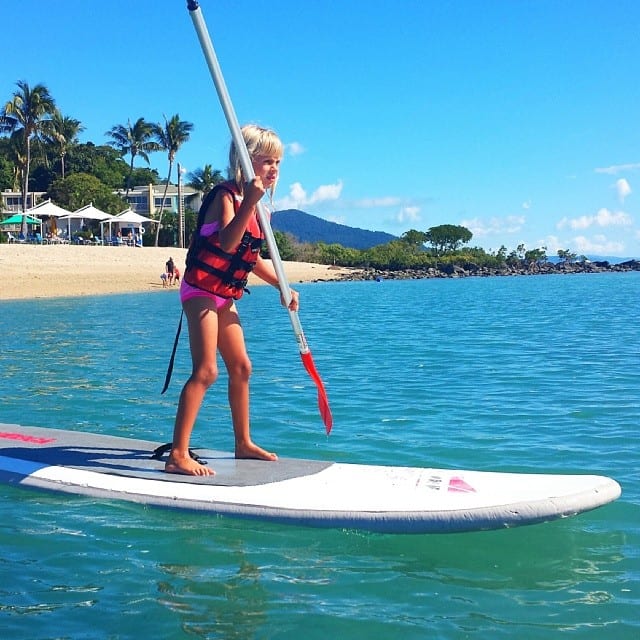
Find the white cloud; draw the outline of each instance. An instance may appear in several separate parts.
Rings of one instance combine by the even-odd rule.
[[[296,142],[285,144],[285,148],[288,154],[293,157],[303,154],[306,150],[300,143]]]
[[[558,249],[563,249],[567,248],[562,245],[558,237],[553,235],[550,235],[543,239],[537,242],[538,246],[543,246],[547,248],[547,256],[555,255]]]
[[[621,203],[623,203],[626,197],[632,193],[631,187],[626,179],[622,178],[617,180],[615,184],[615,188],[617,192],[618,198]]]
[[[416,206],[405,206],[407,207],[402,207],[396,216],[396,222],[401,223],[399,224],[410,222],[417,222],[421,220],[420,214],[420,208]]]
[[[571,220],[566,217],[562,218],[556,225],[556,229],[564,229],[568,227],[573,229],[588,228],[593,222],[594,217],[584,216],[579,218],[571,219]]]
[[[354,202],[354,207],[365,208],[371,208],[386,207],[397,206],[402,203],[400,197],[388,196],[387,197],[375,198],[368,198],[359,200]]]
[[[526,210],[530,209],[532,204],[531,201],[532,200],[528,200],[524,202],[523,201],[522,208]]]
[[[608,167],[600,168],[596,168],[594,172],[599,173],[614,175],[623,171],[631,171],[635,170],[640,169],[640,163],[629,163],[631,164],[613,165]]]
[[[624,253],[624,243],[620,242],[607,240],[606,236],[598,234],[591,239],[581,236],[577,236],[571,241],[575,244],[569,249],[577,253],[603,255],[611,254],[615,255]]]
[[[276,205],[276,209],[281,210],[295,208],[300,208],[304,206],[314,205],[329,201],[335,201],[339,199],[343,186],[341,179],[336,184],[330,185],[323,185],[319,187],[309,196],[300,182],[292,183],[290,187],[289,195],[277,200]]]
[[[622,211],[616,212],[612,212],[605,208],[601,208],[594,216],[581,216],[577,218],[570,219],[566,217],[563,218],[557,223],[556,228],[561,229],[567,228],[576,229],[586,229],[592,226],[606,227],[615,226],[630,226],[633,222],[632,217],[628,214]]]
[[[462,220],[460,224],[470,230],[476,238],[494,234],[507,233],[515,233],[520,231],[526,220],[526,216],[508,216],[504,218],[493,217],[488,220],[484,220],[480,218],[476,218],[468,220]]]
[[[625,250],[625,246],[623,242],[609,240],[602,234],[596,234],[591,239],[581,234],[575,237],[567,240],[561,240],[556,236],[551,235],[540,241],[540,245],[547,247],[547,256],[556,256],[559,249],[568,250],[578,254],[605,255],[622,255]]]
[[[324,185],[319,187],[312,195],[308,204],[313,204],[324,201],[335,201],[340,197],[343,186],[342,180],[332,185]]]

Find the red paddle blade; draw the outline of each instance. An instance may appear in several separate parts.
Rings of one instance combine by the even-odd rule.
[[[301,353],[301,359],[306,370],[317,386],[318,394],[318,403],[321,416],[325,425],[327,435],[330,433],[333,422],[332,416],[324,386],[322,381],[317,371],[310,351],[305,352],[307,353]]]

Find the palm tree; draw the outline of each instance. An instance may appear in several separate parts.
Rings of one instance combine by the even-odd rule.
[[[164,128],[158,124],[153,125],[153,134],[158,143],[159,148],[168,152],[169,168],[162,200],[159,212],[156,228],[155,246],[158,247],[159,234],[166,195],[170,181],[173,166],[176,154],[179,149],[189,138],[194,125],[189,122],[180,120],[179,114],[176,114],[169,120],[164,116],[165,124]]]
[[[46,143],[54,149],[56,156],[60,158],[61,166],[61,178],[65,179],[65,157],[70,147],[78,143],[78,135],[85,129],[79,120],[65,116],[56,108],[44,131],[44,138]]]
[[[195,170],[188,175],[189,181],[187,185],[201,192],[205,195],[216,185],[224,181],[224,178],[222,174],[218,169],[214,170],[210,164],[206,164],[203,168],[199,168]]]
[[[13,165],[12,180],[12,190],[21,192],[24,173],[26,168],[26,159],[27,161],[24,139],[20,131],[14,131],[8,139],[7,152],[7,157]]]
[[[23,213],[21,229],[22,233],[26,233],[26,215],[28,187],[31,159],[31,141],[42,132],[43,124],[55,110],[55,102],[46,86],[42,84],[36,84],[32,89],[26,81],[17,81],[18,89],[11,100],[7,102],[0,117],[0,127],[5,131],[20,132],[24,142],[25,156],[24,168],[22,174],[22,205]]]
[[[160,150],[159,146],[152,139],[154,125],[145,121],[141,116],[132,127],[130,120],[128,120],[127,125],[116,125],[104,134],[111,138],[109,144],[118,150],[122,156],[129,154],[131,155],[129,172],[127,179],[125,198],[127,196],[131,187],[131,179],[135,157],[139,154],[149,165],[149,160],[148,153],[154,152]]]

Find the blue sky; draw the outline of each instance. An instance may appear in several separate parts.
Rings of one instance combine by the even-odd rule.
[[[440,224],[461,224],[473,231],[472,245],[487,249],[546,246],[549,256],[564,248],[580,254],[640,257],[640,1],[634,0],[441,0],[295,1],[201,0],[200,4],[239,120],[274,127],[288,147],[276,196],[278,208],[295,208],[346,225],[400,235],[410,229],[424,230]],[[160,122],[176,113],[194,124],[192,138],[179,152],[178,161],[189,171],[208,164],[225,171],[229,134],[184,0],[22,1],[3,6],[3,49],[0,100],[9,100],[19,79],[47,85],[62,112],[84,122],[83,140],[103,145],[108,128],[140,118]],[[151,165],[166,177],[166,155],[154,153]]]

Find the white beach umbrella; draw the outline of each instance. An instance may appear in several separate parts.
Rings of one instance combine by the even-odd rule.
[[[41,217],[46,216],[59,218],[70,214],[71,212],[55,204],[49,199],[44,201],[32,208],[27,210],[25,213],[32,216]]]
[[[55,204],[49,199],[25,211],[27,215],[35,216],[40,218],[45,217],[52,219],[51,227],[54,231],[56,227],[55,220],[70,214],[71,212]]]
[[[58,218],[61,220],[66,220],[68,225],[68,236],[71,236],[71,227],[70,223],[72,219],[78,219],[82,220],[86,219],[97,220],[101,222],[101,229],[103,223],[108,220],[115,217],[94,207],[92,203],[89,204],[82,207],[73,212]]]
[[[139,229],[140,233],[144,233],[143,223],[157,223],[158,221],[137,213],[129,208],[109,220],[109,224],[114,223],[129,225],[133,225]]]

